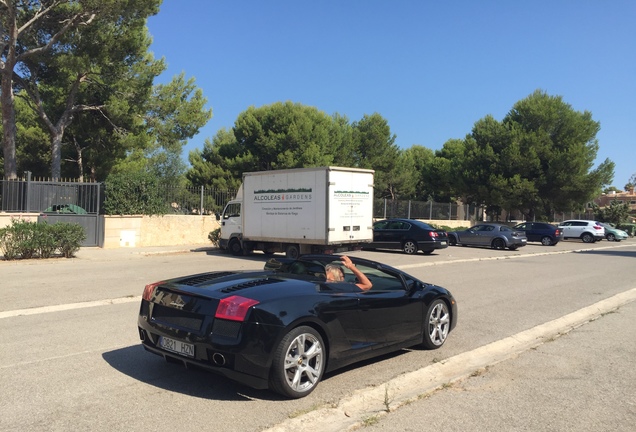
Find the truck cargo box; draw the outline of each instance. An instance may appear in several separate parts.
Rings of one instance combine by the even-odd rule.
[[[245,173],[242,186],[243,196],[243,238],[252,241],[276,241],[323,245],[368,242],[373,240],[372,222],[373,200],[373,170],[336,167],[310,168]]]

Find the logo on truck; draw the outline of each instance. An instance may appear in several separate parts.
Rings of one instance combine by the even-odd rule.
[[[265,190],[254,190],[254,201],[286,202],[308,202],[312,200],[312,188],[298,188],[294,189],[287,189]]]

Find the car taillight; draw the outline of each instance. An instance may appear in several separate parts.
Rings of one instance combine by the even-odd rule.
[[[598,225],[594,225],[594,229],[599,230],[604,228]]]
[[[435,238],[438,237],[439,234],[437,232],[431,231],[429,234],[431,238]]]
[[[164,282],[157,282],[155,283],[149,284],[145,286],[142,296],[143,300],[150,301],[153,293],[156,287],[162,284]]]
[[[235,295],[221,300],[215,314],[215,318],[224,319],[235,321],[244,321],[249,309],[253,306],[259,303],[258,301]]]
[[[560,235],[560,233],[559,229],[557,229],[556,228],[555,233],[556,236]]]

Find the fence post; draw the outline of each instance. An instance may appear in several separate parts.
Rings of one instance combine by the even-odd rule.
[[[385,197],[384,202],[384,217],[382,218],[386,219],[387,215],[386,217],[387,204],[387,200]]]
[[[30,189],[31,177],[32,173],[29,171],[25,171],[27,183],[26,194],[25,200],[26,198],[26,213],[30,213]]]
[[[448,220],[451,220],[452,218],[452,202],[449,202],[449,213]]]
[[[408,219],[412,218],[411,217],[411,200],[409,200],[408,203]]]
[[[200,201],[200,215],[203,215],[204,213],[203,204],[204,206],[204,187],[202,184],[201,188]]]
[[[432,217],[432,209],[433,203],[432,198],[431,200],[429,196],[429,220],[430,220],[434,219]]]

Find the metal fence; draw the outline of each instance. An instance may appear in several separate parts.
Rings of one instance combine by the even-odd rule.
[[[28,175],[26,179],[8,180],[0,180],[0,212],[48,213],[103,214],[104,183],[69,181],[33,180]],[[430,220],[456,220],[477,221],[486,220],[483,207],[474,204],[444,203],[430,201],[375,199],[373,212],[374,218],[406,218]],[[165,204],[166,214],[210,215],[221,212],[225,204],[236,196],[236,190],[220,190],[202,186],[192,187],[169,184],[160,184],[156,193]],[[594,213],[589,209],[579,212],[555,213],[552,222],[560,222],[570,219],[594,219]]]
[[[176,214],[208,215],[220,213],[227,202],[235,198],[236,194],[236,190],[220,190],[203,187],[205,186],[194,187],[166,185],[159,185],[159,195],[163,197],[171,213]]]
[[[34,180],[27,176],[27,178],[12,180],[0,180],[0,211],[7,213],[49,213],[104,214],[103,207],[105,195],[104,183],[70,181]],[[155,193],[164,202],[165,213],[197,215],[204,214],[210,215],[222,211],[226,202],[234,198],[236,194],[236,190],[220,190],[203,187],[176,186],[168,184],[159,184]],[[140,191],[138,195],[145,195],[148,191]]]
[[[447,203],[442,203],[431,201],[395,200],[382,199],[376,199],[374,202],[374,218],[403,218],[433,220],[483,220],[483,210],[481,206],[477,206],[473,204]]]
[[[66,181],[34,181],[28,177],[27,179],[13,180],[2,180],[0,190],[0,211],[5,212],[41,212],[87,214],[99,214],[103,196],[102,192],[101,183],[89,183]]]
[[[587,211],[575,212],[554,213],[552,222],[559,223],[557,222],[562,222],[566,220],[574,219],[589,220],[595,220],[596,216],[592,210],[585,210]]]

